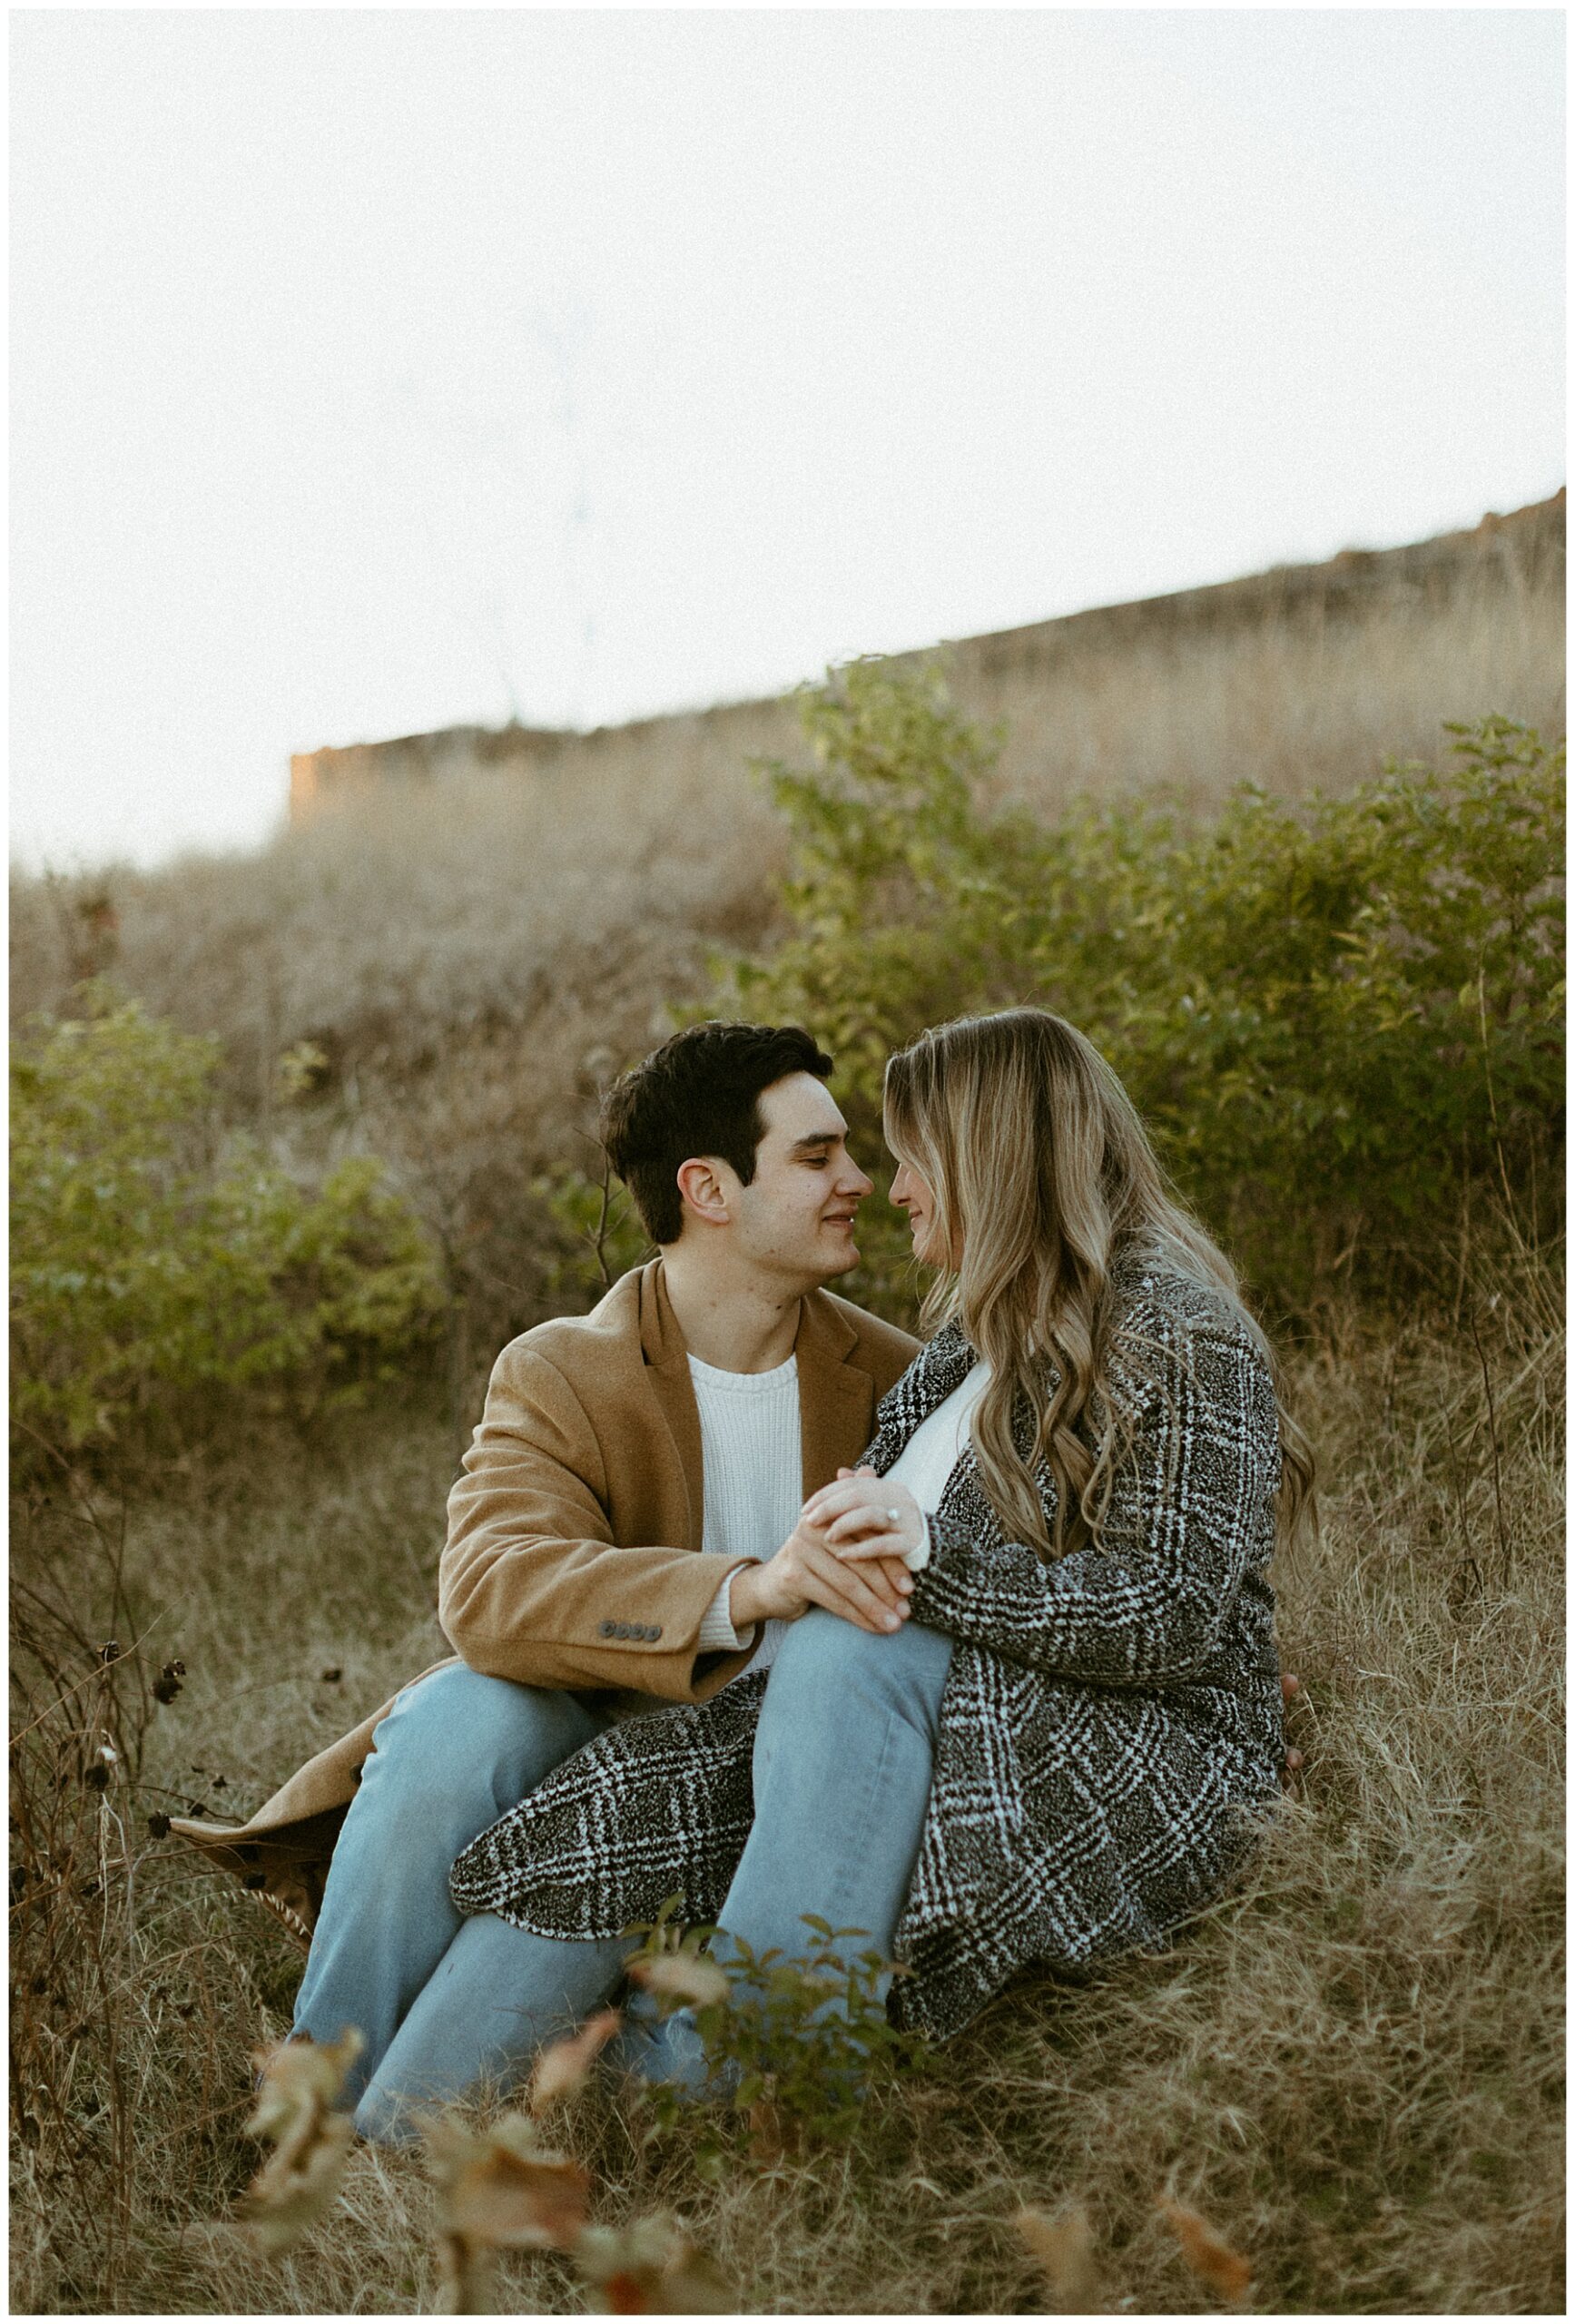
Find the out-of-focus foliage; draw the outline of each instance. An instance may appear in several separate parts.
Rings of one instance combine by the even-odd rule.
[[[218,1043],[181,1032],[102,982],[83,989],[76,1015],[37,1024],[17,1046],[11,1067],[13,1412],[29,1441],[72,1447],[114,1436],[129,1412],[149,1418],[185,1390],[285,1388],[298,1409],[387,1373],[428,1343],[441,1300],[432,1254],[414,1216],[371,1158],[346,1159],[306,1192],[252,1141],[220,1134],[212,1097]]]
[[[972,1011],[1030,1001],[1058,1010],[1090,1036],[1124,1079],[1181,1191],[1265,1287],[1291,1301],[1312,1295],[1343,1265],[1368,1271],[1456,1235],[1462,1204],[1480,1193],[1543,1227],[1553,1223],[1562,1124],[1563,750],[1501,717],[1458,726],[1447,770],[1387,762],[1381,777],[1347,797],[1294,804],[1246,786],[1201,822],[1165,803],[1075,803],[1054,822],[975,804],[990,753],[940,691],[856,664],[806,704],[812,770],[768,769],[773,796],[794,831],[788,940],[767,957],[733,964],[730,1004],[754,1019],[804,1022],[838,1058],[837,1092],[873,1160],[884,1059],[922,1028]],[[889,1300],[908,1238],[872,1219],[860,1222],[869,1287]]]

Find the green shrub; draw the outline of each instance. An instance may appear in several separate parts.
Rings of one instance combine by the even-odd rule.
[[[131,1411],[148,1416],[186,1391],[269,1385],[288,1391],[298,1408],[390,1370],[428,1338],[441,1302],[432,1255],[413,1215],[369,1158],[344,1161],[308,1194],[254,1143],[220,1135],[212,1094],[219,1045],[182,1032],[103,984],[85,989],[82,1015],[37,1026],[16,1048],[12,1068],[14,1415],[30,1442],[75,1447],[113,1437]]]
[[[856,663],[805,705],[815,768],[765,770],[794,836],[787,940],[767,958],[730,963],[724,1005],[760,1020],[802,1020],[838,1057],[837,1088],[868,1162],[877,1156],[883,1060],[922,1028],[969,1012],[1029,1001],[1056,1009],[1089,1035],[1124,1079],[1179,1188],[1265,1290],[1299,1304],[1344,1266],[1369,1273],[1455,1237],[1462,1202],[1480,1193],[1548,1227],[1558,1194],[1562,1092],[1562,749],[1501,717],[1457,726],[1449,770],[1393,763],[1352,796],[1293,804],[1245,787],[1210,819],[1190,819],[1169,802],[1073,803],[1054,823],[978,803],[991,753],[932,683],[916,684]],[[906,1267],[907,1235],[866,1213],[861,1295],[891,1306]]]
[[[702,1984],[686,1992],[684,1979],[655,1998],[660,2017],[687,2004],[712,2073],[734,2114],[750,2118],[756,2144],[767,2153],[780,2140],[795,2145],[850,2142],[861,2123],[872,2074],[915,2066],[926,2051],[923,2036],[898,2029],[888,2019],[881,1987],[884,1976],[908,1974],[871,1947],[851,1954],[836,1948],[869,1934],[858,1928],[836,1929],[815,1914],[802,1915],[807,1931],[802,1955],[789,1959],[774,1947],[757,1956],[743,1939],[734,1939],[736,1956],[716,1965],[702,1951],[715,1931],[707,1925],[681,1930],[674,1896],[654,1923],[635,1925],[646,1941],[631,1964],[635,1982],[653,1963],[684,1962],[720,1988],[713,1994]],[[694,2097],[672,2084],[653,2082],[643,2094],[655,2135],[663,2134],[693,2116]],[[713,2113],[696,2141],[704,2176],[727,2152],[722,2116]]]

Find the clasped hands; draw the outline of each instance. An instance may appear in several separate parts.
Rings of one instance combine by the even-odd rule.
[[[906,1620],[913,1581],[903,1558],[924,1540],[924,1521],[909,1489],[865,1468],[839,1470],[837,1480],[806,1501],[793,1532],[771,1560],[742,1568],[733,1576],[728,1608],[735,1630],[768,1618],[794,1620],[816,1604],[871,1633],[891,1633]]]

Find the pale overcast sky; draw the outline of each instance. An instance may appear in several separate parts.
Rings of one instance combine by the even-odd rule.
[[[1561,10],[898,11],[25,11],[12,14],[12,737],[14,854],[61,864],[259,842],[280,819],[290,751],[469,722],[586,724],[778,689],[856,652],[894,650],[1456,527],[1548,495],[1563,481],[1564,19]]]

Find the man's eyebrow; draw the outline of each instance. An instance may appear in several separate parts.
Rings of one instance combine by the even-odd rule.
[[[789,1153],[795,1155],[834,1145],[839,1142],[845,1134],[842,1129],[803,1136],[795,1140]]]

